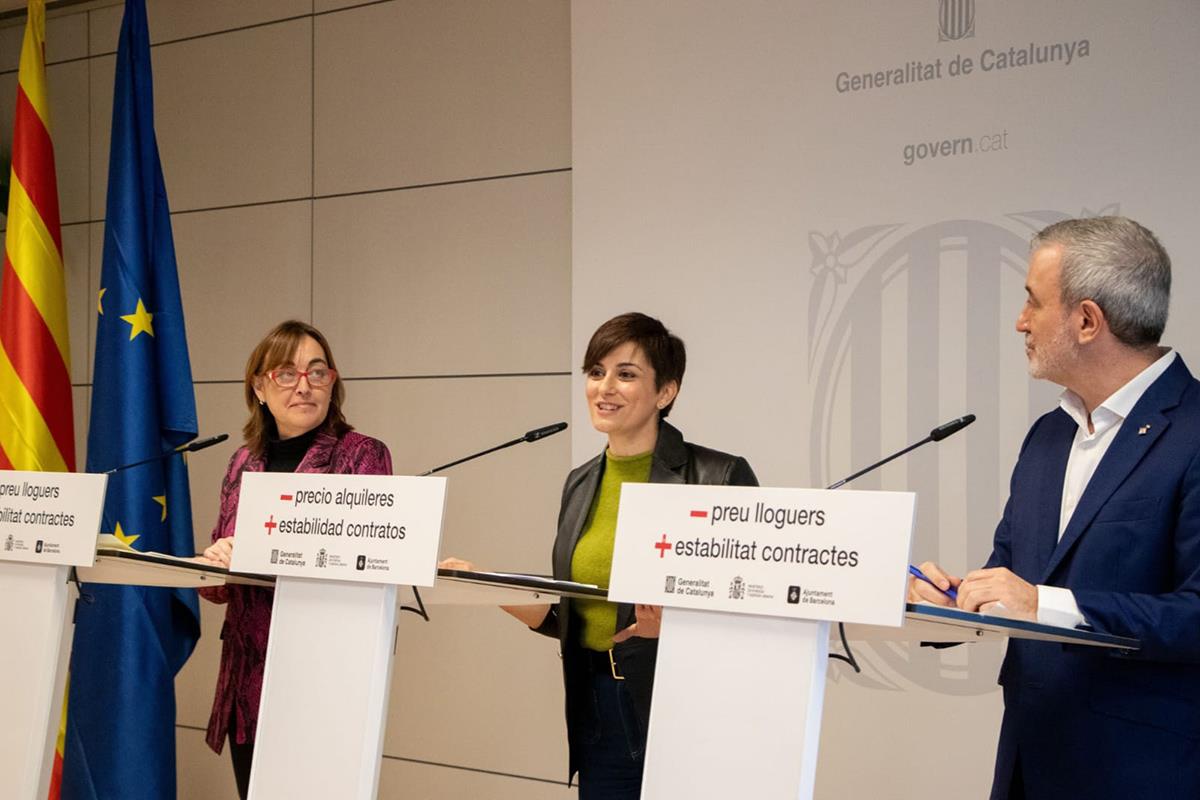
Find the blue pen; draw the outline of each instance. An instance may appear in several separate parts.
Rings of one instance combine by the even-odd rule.
[[[957,599],[957,592],[955,588],[951,586],[946,590],[942,590],[927,576],[917,567],[909,565],[908,570],[911,575],[930,584],[947,596],[955,600]]]

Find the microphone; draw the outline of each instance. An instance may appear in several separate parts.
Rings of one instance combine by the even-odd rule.
[[[522,437],[523,441],[528,442],[534,442],[538,440],[565,430],[568,426],[568,423],[564,421],[529,431]]]
[[[968,414],[961,417],[943,424],[932,430],[929,435],[929,439],[935,442],[938,442],[956,433],[974,422],[976,418],[974,414]]]
[[[138,466],[167,458],[177,453],[195,452],[218,444],[228,439],[230,434],[224,433],[191,441],[151,457],[116,467],[105,471],[100,474],[109,475]]]
[[[872,471],[909,452],[930,442],[939,442],[968,426],[974,422],[976,418],[974,414],[966,414],[966,415],[945,423],[933,429],[927,437],[857,472],[830,485],[826,489],[836,489]]]
[[[927,437],[857,472],[830,485],[826,489],[836,489],[929,442],[939,442],[973,423],[976,418],[974,414],[967,414],[934,428]],[[830,658],[842,660],[851,665],[855,672],[862,672],[850,648],[845,633],[844,623],[839,621],[838,626],[841,641],[847,655],[830,654]],[[910,572],[917,569],[909,564]]]
[[[425,477],[448,468],[524,442],[534,442],[562,431],[568,427],[568,422],[559,422],[554,424],[534,429],[515,439],[434,468],[420,474],[419,477]]]

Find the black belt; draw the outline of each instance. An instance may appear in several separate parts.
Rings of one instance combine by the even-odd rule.
[[[618,667],[613,656],[613,650],[597,651],[585,648],[580,648],[591,670],[597,674],[608,674],[615,680],[625,680]]]

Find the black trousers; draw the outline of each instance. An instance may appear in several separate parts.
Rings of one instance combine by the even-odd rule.
[[[636,800],[640,797],[645,744],[631,699],[623,681],[614,679],[607,653],[584,651],[591,691],[577,739],[580,800]]]
[[[231,713],[228,740],[229,749],[239,796],[243,800],[247,799],[254,748],[254,741],[252,737],[245,744],[239,744],[235,742],[236,720],[236,708]]]

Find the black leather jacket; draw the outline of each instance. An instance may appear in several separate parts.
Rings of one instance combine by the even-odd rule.
[[[680,432],[668,423],[661,421],[651,467],[649,483],[758,486],[758,481],[746,459],[685,442]],[[556,579],[569,580],[573,554],[602,478],[605,460],[602,453],[569,473],[564,487],[553,554],[553,574]],[[590,687],[581,649],[575,640],[569,598],[562,598],[535,631],[559,639],[563,659],[568,733],[571,754],[569,775],[573,777],[577,764],[575,740],[579,732],[580,715]],[[614,646],[613,657],[619,672],[623,676],[638,714],[643,742],[647,731],[658,639],[633,637]],[[618,605],[616,630],[622,630],[635,622],[634,605],[623,603]]]

